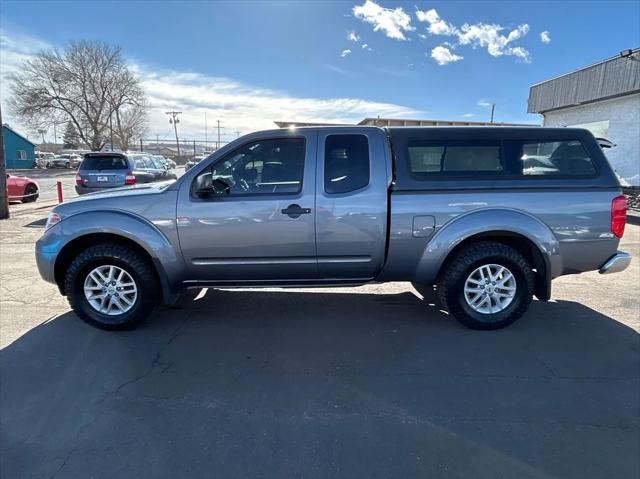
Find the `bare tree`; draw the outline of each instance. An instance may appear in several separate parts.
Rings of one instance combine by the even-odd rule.
[[[12,112],[23,119],[31,129],[37,130],[54,121],[69,120],[77,130],[79,139],[93,150],[100,150],[107,143],[109,120],[113,113],[128,106],[144,105],[144,93],[136,76],[128,69],[123,60],[120,48],[99,42],[81,41],[71,43],[62,51],[57,49],[40,51],[34,58],[23,63],[20,73],[14,74],[11,80],[12,98],[8,101]]]
[[[138,104],[124,105],[119,108],[115,109],[113,116],[113,123],[114,135],[116,139],[116,144],[124,151],[128,150],[133,140],[142,138],[148,126],[146,106],[142,103]]]

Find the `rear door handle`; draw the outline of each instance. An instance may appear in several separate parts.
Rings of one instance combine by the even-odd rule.
[[[301,205],[295,204],[290,204],[286,209],[282,209],[281,212],[286,215],[292,218],[297,218],[304,214],[311,214],[311,208],[303,208],[299,206]]]

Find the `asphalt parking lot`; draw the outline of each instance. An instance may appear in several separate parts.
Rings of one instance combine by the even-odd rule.
[[[465,330],[445,314],[431,298],[421,298],[406,282],[335,290],[207,290],[181,309],[160,308],[142,328],[117,334],[96,330],[78,320],[54,287],[38,278],[32,244],[40,236],[49,201],[28,205],[12,205],[13,218],[0,223],[0,361],[1,387],[0,474],[3,478],[46,477],[145,477],[161,478],[212,477],[504,477],[639,478],[640,467],[640,226],[628,225],[621,247],[636,257],[627,271],[606,277],[595,273],[564,277],[554,282],[553,302],[535,302],[529,312],[514,326],[494,333]]]

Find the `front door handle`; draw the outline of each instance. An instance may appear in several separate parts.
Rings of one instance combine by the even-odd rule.
[[[287,215],[292,218],[297,218],[304,214],[311,214],[311,208],[303,208],[299,206],[301,205],[295,204],[291,204],[285,209],[280,210],[282,213]]]

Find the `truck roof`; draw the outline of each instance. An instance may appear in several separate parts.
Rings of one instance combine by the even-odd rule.
[[[283,128],[263,131],[263,132],[276,132],[284,130],[292,131],[301,130],[307,131],[312,130],[324,131],[329,130],[355,129],[360,130],[385,130],[390,132],[399,131],[427,131],[452,132],[470,134],[483,134],[491,136],[510,136],[516,134],[519,136],[526,132],[536,136],[552,133],[562,132],[566,134],[584,134],[587,130],[580,128],[552,127],[528,126],[448,126],[444,125],[440,126],[399,126],[383,127],[368,125],[325,125],[321,126],[307,126]]]

